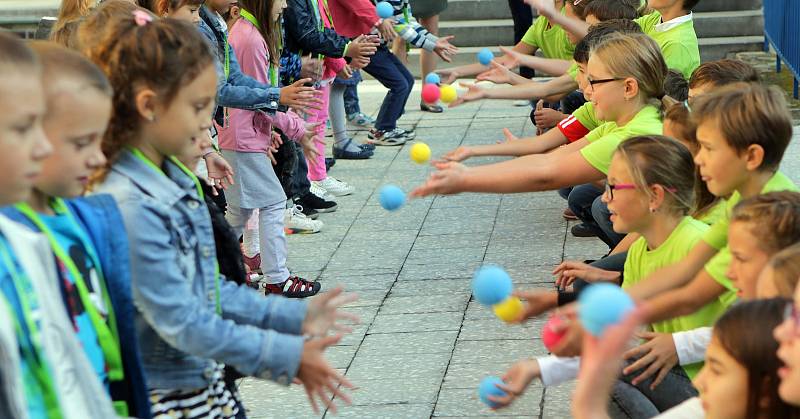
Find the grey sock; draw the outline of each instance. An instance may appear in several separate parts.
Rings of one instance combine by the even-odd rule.
[[[334,147],[338,149],[353,152],[357,152],[361,151],[356,142],[351,140],[347,134],[346,123],[346,114],[344,104],[344,93],[347,86],[339,84],[333,84],[330,91],[329,112],[329,117],[334,136]]]

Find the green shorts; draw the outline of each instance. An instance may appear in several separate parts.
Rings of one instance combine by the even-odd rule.
[[[447,8],[447,0],[410,0],[411,9],[412,13],[415,18],[427,18],[435,16],[439,14]]]

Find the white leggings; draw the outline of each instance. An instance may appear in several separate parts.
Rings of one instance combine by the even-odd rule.
[[[264,276],[264,281],[271,284],[283,283],[290,276],[286,263],[288,251],[284,228],[285,202],[280,202],[270,206],[256,209],[239,208],[229,204],[227,210],[226,218],[233,228],[237,236],[243,235],[244,248],[247,255],[252,256],[259,251],[261,255],[261,266]],[[258,228],[245,228],[252,216],[258,218]],[[255,243],[258,243],[258,251],[254,251]]]

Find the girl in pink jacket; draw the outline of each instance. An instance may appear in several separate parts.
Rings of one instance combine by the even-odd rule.
[[[217,125],[220,149],[235,171],[234,183],[226,192],[228,207],[226,217],[236,232],[241,236],[248,219],[257,212],[260,264],[267,293],[282,294],[287,297],[303,298],[314,295],[320,290],[320,284],[290,274],[286,266],[287,246],[284,228],[284,218],[287,198],[271,163],[271,154],[279,145],[280,137],[273,133],[273,128],[279,129],[289,138],[300,143],[307,154],[313,156],[319,152],[324,159],[324,143],[320,146],[316,143],[321,143],[318,127],[307,123],[292,111],[276,112],[272,117],[262,112],[228,108],[226,120],[223,126]],[[285,0],[239,0],[241,18],[229,30],[229,41],[244,73],[263,83],[274,86],[278,85],[281,30],[279,23],[280,14],[286,5]]]

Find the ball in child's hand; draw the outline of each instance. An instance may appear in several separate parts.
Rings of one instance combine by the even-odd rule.
[[[512,296],[500,303],[493,306],[493,311],[498,318],[508,323],[518,319],[523,309],[523,303],[519,298]]]
[[[405,194],[399,187],[392,185],[384,185],[379,192],[379,201],[381,206],[388,211],[394,211],[403,206],[406,200]]]
[[[415,162],[419,164],[424,164],[429,161],[431,156],[431,152],[430,148],[427,144],[420,142],[416,142],[410,149],[410,158]]]
[[[552,352],[554,347],[557,346],[566,333],[566,330],[559,330],[563,322],[562,318],[556,314],[552,314],[542,329],[541,337],[545,347]]]
[[[479,386],[479,397],[482,402],[490,407],[495,407],[497,404],[489,400],[489,396],[503,397],[508,394],[496,385],[502,385],[506,384],[499,377],[493,376],[489,376],[482,380]]]
[[[629,295],[618,286],[610,283],[596,283],[591,285],[582,292],[579,298],[579,302],[578,312],[581,323],[586,330],[593,335],[600,336],[607,327],[618,323],[623,320],[624,316],[634,308],[634,304]]]
[[[458,95],[456,90],[453,86],[449,85],[442,85],[440,88],[440,98],[442,102],[447,103],[451,103],[457,99]]]
[[[391,4],[385,1],[380,1],[382,2],[377,3],[376,10],[378,16],[383,19],[391,18],[394,14],[394,9]]]
[[[488,66],[493,59],[494,57],[493,53],[487,48],[483,48],[477,55],[478,60],[482,65],[487,66]]]
[[[510,276],[501,268],[497,266],[488,265],[481,267],[475,272],[472,283],[473,294],[478,302],[484,305],[491,306],[503,302],[511,295],[513,287]]]
[[[424,102],[430,104],[435,103],[439,100],[440,96],[440,90],[437,84],[425,84],[422,89],[422,98]]]
[[[442,81],[441,80],[440,76],[436,73],[431,72],[427,75],[425,79],[425,83],[428,84],[438,84]]]

